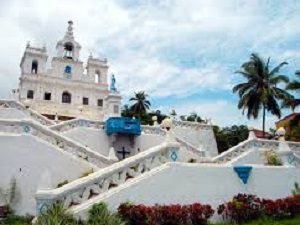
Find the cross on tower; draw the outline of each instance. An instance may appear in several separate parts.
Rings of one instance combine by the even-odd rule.
[[[126,157],[126,155],[130,155],[130,152],[125,150],[125,147],[122,147],[122,150],[119,150],[116,152],[122,154],[122,159],[125,159]]]

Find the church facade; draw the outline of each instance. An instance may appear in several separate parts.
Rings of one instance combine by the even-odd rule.
[[[57,42],[56,48],[57,54],[51,61],[51,68],[47,69],[47,63],[48,57],[46,47],[40,48],[32,47],[28,42],[20,64],[21,70],[21,75],[18,89],[13,91],[16,98],[26,106],[51,119],[66,120],[81,117],[93,120],[103,120],[112,116],[120,116],[121,94],[115,89],[115,78],[112,77],[111,87],[108,84],[108,64],[106,58],[102,59],[96,58],[90,55],[87,61],[85,69],[83,63],[79,57],[80,55],[81,45],[75,41],[73,33],[73,22],[69,20],[67,30],[63,39]]]

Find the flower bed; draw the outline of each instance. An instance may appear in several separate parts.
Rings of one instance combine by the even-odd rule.
[[[197,203],[190,205],[159,205],[151,206],[139,205],[135,205],[127,203],[119,205],[118,212],[121,217],[128,222],[129,225],[184,225],[204,225],[208,224],[208,220],[214,213],[214,211],[210,205],[202,205]]]
[[[222,215],[223,219],[232,221],[232,222],[240,224],[266,216],[271,218],[280,219],[293,217],[300,214],[300,195],[297,195],[281,199],[273,200],[265,199],[261,199],[253,195],[239,194],[230,201],[224,204],[222,204],[218,207],[217,211],[219,215]]]

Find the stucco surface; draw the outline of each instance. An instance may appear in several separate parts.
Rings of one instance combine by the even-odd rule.
[[[243,193],[254,194],[260,197],[273,199],[285,197],[290,195],[296,181],[300,183],[300,170],[290,167],[266,167],[257,165],[253,167],[247,184],[243,184],[231,166],[190,164],[180,163],[171,163],[164,166],[160,169],[144,175],[133,181],[113,190],[99,198],[98,201],[106,201],[109,205],[111,209],[116,209],[122,203],[127,201],[149,205],[160,204],[172,204],[176,203],[183,204],[188,204],[196,202],[212,204],[213,208],[230,199],[235,195],[239,193]],[[84,204],[81,209],[81,215],[84,215],[85,209],[89,207],[89,204]]]
[[[158,135],[150,134],[142,134],[140,136],[133,138],[128,137],[130,136],[117,136],[114,141],[107,135],[103,129],[99,129],[83,127],[76,127],[65,132],[62,134],[80,143],[105,156],[109,156],[109,149],[112,143],[116,151],[117,151],[122,150],[122,146],[123,147],[133,155],[137,153],[139,148],[140,151],[144,151],[152,147],[160,144],[164,141],[164,137]],[[116,155],[121,156],[116,152]]]
[[[56,187],[58,183],[66,180],[70,181],[76,179],[86,172],[91,170],[90,164],[89,164],[83,160],[82,161],[69,154],[56,149],[47,143],[29,135],[0,135],[0,141],[1,145],[0,152],[0,187],[4,189],[8,188],[12,177],[16,178],[17,188],[17,203],[14,207],[17,214],[35,214],[35,194],[38,186],[41,185],[41,177],[47,170],[50,175],[50,181],[47,182],[53,187]]]
[[[11,108],[1,108],[0,111],[0,119],[30,119],[31,117],[27,115],[22,111],[17,109]]]

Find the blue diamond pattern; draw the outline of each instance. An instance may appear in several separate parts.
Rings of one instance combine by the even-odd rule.
[[[290,155],[288,158],[289,165],[290,164],[292,164],[295,160],[295,156],[294,155]]]
[[[176,151],[172,151],[171,156],[171,158],[174,162],[177,161],[178,157]]]
[[[26,133],[29,133],[30,131],[30,127],[28,125],[24,125],[23,127],[23,131]]]

